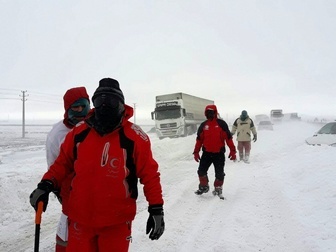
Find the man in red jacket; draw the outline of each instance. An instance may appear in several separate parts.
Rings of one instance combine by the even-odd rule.
[[[136,200],[138,196],[138,181],[144,185],[143,190],[149,205],[148,209],[149,215],[146,228],[146,232],[151,240],[158,240],[163,233],[165,226],[163,215],[163,199],[157,162],[153,158],[149,138],[140,127],[130,122],[129,118],[133,115],[133,109],[124,103],[124,97],[117,80],[106,78],[101,80],[92,98],[94,108],[83,122],[78,124],[67,135],[61,147],[60,154],[44,175],[41,181],[30,197],[30,203],[36,210],[38,202],[44,202],[44,212],[47,206],[49,193],[58,188],[67,175],[73,172],[75,173],[71,183],[71,189],[68,203],[69,233],[67,251],[128,251],[131,234],[131,225],[136,213]]]
[[[193,154],[196,162],[199,162],[198,172],[199,180],[199,189],[194,193],[200,195],[209,191],[209,180],[207,174],[209,168],[212,163],[214,165],[215,173],[214,189],[213,194],[222,197],[222,188],[224,181],[225,150],[225,142],[230,149],[229,160],[236,160],[236,149],[232,139],[232,136],[226,122],[218,117],[217,107],[214,105],[207,105],[205,109],[205,115],[207,119],[198,127],[196,142]],[[203,152],[201,158],[199,154],[201,148]]]

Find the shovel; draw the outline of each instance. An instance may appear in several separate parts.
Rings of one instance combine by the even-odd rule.
[[[34,252],[39,252],[39,248],[40,232],[40,227],[42,216],[43,207],[43,203],[44,202],[40,201],[38,202],[38,206],[35,217],[35,237]]]

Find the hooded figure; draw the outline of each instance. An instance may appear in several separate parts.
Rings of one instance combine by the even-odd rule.
[[[118,81],[110,78],[103,78],[100,82],[92,98],[94,107],[83,122],[76,125],[66,136],[60,150],[60,154],[31,195],[30,200],[31,205],[36,209],[39,202],[43,202],[46,210],[49,193],[60,186],[68,175],[72,174],[71,187],[68,203],[69,229],[67,251],[128,251],[131,235],[132,222],[136,214],[136,201],[138,197],[138,186],[140,182],[148,204],[149,217],[146,223],[146,232],[151,240],[158,240],[165,230],[162,190],[158,168],[158,163],[153,159],[150,140],[147,134],[138,126],[129,121],[133,114],[133,108],[124,103],[124,95],[120,89]]]
[[[243,161],[247,163],[249,162],[250,151],[251,149],[251,136],[253,133],[253,141],[255,142],[257,139],[257,133],[252,119],[250,119],[246,110],[242,110],[240,117],[235,120],[232,127],[231,134],[234,135],[237,131],[237,136],[238,146],[237,146],[239,153],[240,161]]]
[[[90,109],[90,100],[85,87],[75,87],[66,91],[63,97],[64,105],[64,119],[55,124],[47,135],[46,146],[46,153],[48,168],[54,163],[60,151],[60,147],[63,142],[66,135],[75,125],[84,120]],[[54,191],[62,205],[62,211],[56,234],[56,252],[63,252],[66,250],[68,225],[67,217],[68,207],[68,201],[71,179],[72,181],[73,174],[69,174],[60,187],[58,191]]]
[[[90,100],[85,87],[75,87],[67,90],[63,97],[64,105],[64,116],[63,120],[55,124],[47,136],[46,144],[47,158],[48,167],[53,164],[59,153],[60,146],[64,139],[66,134],[80,121],[84,120],[90,109]]]
[[[88,95],[85,87],[76,87],[68,90],[66,92],[63,97],[64,105],[64,110],[65,110],[63,123],[69,128],[71,128],[79,122],[83,120],[88,113],[90,109],[90,104],[89,95]]]
[[[208,120],[212,120],[216,118],[217,118],[217,114],[218,114],[216,105],[207,105],[205,109],[205,113],[204,111],[205,116]]]
[[[213,194],[218,195],[222,198],[222,188],[224,181],[225,152],[226,152],[225,144],[229,147],[230,153],[228,157],[232,160],[236,159],[235,155],[236,151],[227,123],[223,120],[218,118],[218,113],[216,105],[206,105],[204,113],[207,120],[201,123],[198,129],[195,147],[193,152],[195,161],[199,163],[198,171],[199,181],[199,188],[195,193],[199,195],[209,191],[209,180],[207,175],[209,167],[213,164],[215,169],[214,189]],[[198,153],[202,150],[202,156]]]
[[[241,113],[240,118],[243,122],[244,121],[249,117],[247,111],[245,110],[244,109]]]

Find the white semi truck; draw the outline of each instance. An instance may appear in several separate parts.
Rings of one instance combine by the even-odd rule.
[[[204,110],[206,106],[210,104],[214,104],[214,101],[194,96],[185,93],[176,93],[160,95],[156,96],[155,101],[155,111],[151,113],[152,120],[155,120],[155,126],[156,132],[159,138],[162,139],[166,137],[170,137],[170,138],[190,135],[195,133],[199,124],[205,120]]]
[[[284,116],[283,111],[282,109],[274,109],[270,111],[270,117],[272,122],[276,123],[281,122]]]

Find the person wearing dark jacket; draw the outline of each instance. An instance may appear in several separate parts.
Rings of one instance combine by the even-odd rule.
[[[232,140],[232,136],[226,122],[218,117],[217,107],[214,105],[207,105],[205,109],[205,115],[207,119],[198,127],[196,142],[193,154],[196,162],[199,162],[198,172],[199,180],[199,189],[194,193],[200,195],[209,191],[209,181],[207,173],[210,166],[213,163],[215,171],[214,190],[214,194],[222,195],[222,188],[224,181],[225,174],[224,170],[225,162],[225,143],[227,144],[230,150],[229,155],[230,160],[236,160],[236,149]],[[202,157],[199,153],[202,148]]]
[[[89,113],[86,119],[74,127],[67,135],[61,147],[59,155],[42,178],[36,189],[32,193],[30,197],[30,203],[36,209],[39,202],[43,202],[45,212],[47,207],[49,193],[59,187],[68,174],[74,172],[75,174],[71,182],[71,189],[69,197],[69,209],[68,213],[69,229],[67,251],[128,251],[131,234],[132,222],[136,214],[136,202],[138,195],[138,181],[143,185],[143,190],[149,205],[148,209],[149,215],[146,227],[146,232],[151,240],[158,240],[165,230],[162,190],[158,165],[152,155],[150,140],[146,133],[138,126],[129,121],[133,114],[133,109],[124,103],[124,96],[119,87],[118,81],[110,78],[101,79],[92,99],[94,107]]]

